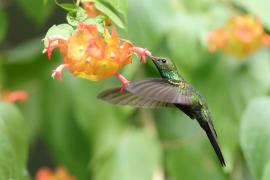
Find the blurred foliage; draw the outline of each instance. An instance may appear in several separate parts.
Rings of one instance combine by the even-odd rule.
[[[4,0],[0,9],[0,88],[5,89],[24,89],[30,94],[28,101],[17,105],[21,112],[12,105],[0,103],[0,179],[30,179],[26,170],[27,153],[31,160],[28,164],[31,177],[42,166],[65,166],[77,179],[112,180],[155,180],[159,179],[186,180],[192,179],[268,180],[270,173],[270,130],[269,126],[270,116],[269,112],[270,104],[269,96],[270,90],[270,50],[263,47],[251,55],[239,59],[220,52],[210,53],[207,47],[207,33],[222,25],[231,17],[247,13],[257,16],[262,22],[267,32],[270,27],[269,0],[252,1],[236,0],[199,0],[95,0],[100,10],[111,18],[123,38],[131,40],[135,45],[147,48],[157,55],[170,57],[177,65],[182,74],[206,99],[213,116],[213,120],[218,133],[219,142],[225,157],[227,167],[222,169],[205,135],[196,123],[177,110],[172,109],[146,110],[127,107],[116,107],[97,100],[96,96],[101,90],[121,84],[113,77],[97,83],[73,77],[67,72],[63,72],[63,83],[50,78],[51,70],[61,62],[61,57],[55,51],[50,62],[42,53],[42,38],[49,27],[63,23],[65,18],[61,9],[51,0],[18,0],[14,1]],[[131,80],[145,78],[151,76],[159,76],[150,62],[145,65],[140,65],[135,58],[133,64],[124,68],[123,73]],[[52,164],[37,162],[32,158],[33,154],[51,158]],[[32,148],[41,141],[47,149],[47,154],[42,154],[41,150]],[[18,23],[23,24],[22,28],[13,25]],[[15,20],[10,18],[16,16]]]
[[[14,106],[2,103],[0,103],[0,142],[0,157],[1,161],[0,166],[0,179],[28,179],[28,174],[26,169],[27,155],[27,150],[28,150],[27,146],[26,125],[20,112]]]
[[[269,116],[269,111],[267,111],[270,104],[270,98],[259,98],[252,101],[248,107],[243,115],[241,123],[241,146],[244,151],[245,156],[248,164],[253,174],[256,179],[260,179],[267,164],[270,160],[270,140],[269,142],[270,134],[270,127],[268,123]],[[256,121],[253,120],[256,119]]]

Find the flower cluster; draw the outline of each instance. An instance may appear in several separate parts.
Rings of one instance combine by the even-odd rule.
[[[47,168],[43,168],[39,169],[37,173],[36,172],[35,180],[73,180],[77,179],[75,177],[70,175],[69,173],[65,168],[61,167],[57,167],[55,171],[50,170],[52,169]]]
[[[264,31],[263,27],[260,21],[256,17],[245,15],[247,16],[240,16],[234,17],[228,20],[224,27],[218,29],[210,33],[208,37],[208,45],[209,51],[213,52],[219,49],[226,53],[241,57],[249,54],[257,50],[263,43],[267,43],[269,37]]]
[[[137,47],[133,47],[132,43],[127,40],[121,39],[118,36],[115,28],[111,27],[111,34],[107,28],[108,21],[104,21],[102,27],[96,19],[89,19],[92,21],[79,21],[77,26],[73,27],[68,24],[64,24],[57,26],[53,26],[48,32],[45,38],[45,47],[43,52],[47,54],[50,60],[52,52],[55,48],[59,48],[61,53],[64,58],[64,63],[57,67],[52,73],[52,77],[56,77],[61,80],[61,73],[64,68],[67,68],[74,76],[83,78],[94,81],[97,81],[105,79],[111,76],[115,76],[121,80],[122,88],[123,89],[128,81],[117,72],[124,66],[132,62],[132,54],[137,53],[141,56],[141,61],[145,62],[146,55],[151,53],[145,49]],[[88,3],[83,3],[84,11],[87,14],[88,18],[92,18],[101,14],[101,12],[96,9],[93,2],[86,2]],[[62,34],[51,34],[52,31],[57,33],[62,32]],[[63,33],[65,29],[65,33]]]
[[[73,75],[84,78],[90,80],[97,81],[102,80],[113,75],[121,68],[127,64],[131,63],[131,57],[132,53],[130,48],[132,47],[131,43],[127,41],[122,42],[118,37],[114,28],[113,27],[111,35],[106,28],[104,31],[104,37],[99,34],[96,25],[87,25],[81,22],[78,27],[74,33],[67,40],[54,37],[49,37],[49,44],[46,48],[49,57],[51,56],[51,52],[54,48],[58,47],[60,51],[64,58],[64,64],[54,71],[53,75],[61,79],[61,71],[63,67],[67,67]]]

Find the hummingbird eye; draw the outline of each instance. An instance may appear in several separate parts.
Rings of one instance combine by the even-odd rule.
[[[161,62],[164,64],[167,62],[166,59],[162,59]]]

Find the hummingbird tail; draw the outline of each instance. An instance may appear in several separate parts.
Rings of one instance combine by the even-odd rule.
[[[211,143],[213,148],[214,148],[216,154],[222,166],[226,166],[224,158],[220,148],[218,144],[217,139],[216,133],[213,126],[212,125],[211,121],[203,121],[203,123],[200,123],[200,124],[205,131]]]
[[[219,146],[217,140],[217,135],[212,122],[211,119],[207,121],[205,120],[201,117],[202,118],[197,118],[197,120],[202,128],[203,128],[214,149],[219,160],[222,166],[226,166],[225,161]]]

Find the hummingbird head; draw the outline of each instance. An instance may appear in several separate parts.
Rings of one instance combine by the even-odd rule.
[[[176,67],[170,59],[165,57],[160,57],[150,56],[151,59],[157,68],[161,70],[169,70],[173,69],[172,70],[176,69]]]
[[[178,80],[182,79],[178,73],[177,67],[175,65],[169,58],[163,57],[157,57],[150,55],[149,56],[157,68],[160,74],[163,78],[165,78],[173,80]]]

